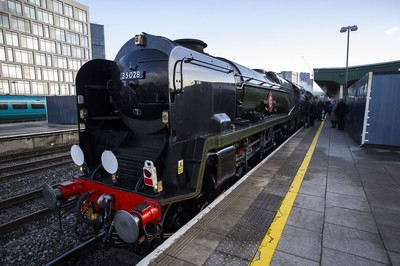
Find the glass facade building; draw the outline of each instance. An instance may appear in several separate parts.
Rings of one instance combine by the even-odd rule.
[[[86,62],[92,58],[90,31],[89,8],[73,0],[1,0],[0,5],[0,95],[75,95],[74,83],[77,71]]]
[[[101,25],[92,23],[90,24],[91,32],[91,39],[92,55],[92,59],[104,59],[106,58],[105,53],[105,40],[104,29],[104,25]]]

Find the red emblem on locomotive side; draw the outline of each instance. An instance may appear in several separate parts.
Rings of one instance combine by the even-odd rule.
[[[274,104],[276,103],[273,97],[272,91],[270,91],[267,95],[266,100],[264,101],[267,106],[267,109],[269,113],[273,113],[272,112],[274,108]]]

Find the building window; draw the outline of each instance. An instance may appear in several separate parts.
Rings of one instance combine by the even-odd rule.
[[[11,20],[11,28],[15,30],[27,33],[30,33],[30,24],[28,20],[20,18],[12,17]]]
[[[81,39],[81,45],[85,47],[89,47],[89,41],[87,36],[82,36]]]
[[[58,74],[57,70],[53,69],[43,69],[43,80],[56,81],[58,81]]]
[[[6,32],[6,44],[10,45],[11,46],[19,46],[18,35],[17,33],[13,32]]]
[[[6,61],[5,47],[0,47],[0,60],[2,61]]]
[[[71,49],[71,45],[66,44],[62,44],[62,55],[68,56],[72,56]]]
[[[29,3],[32,3],[38,5],[36,6],[41,6],[41,1],[39,0],[28,0]]]
[[[25,66],[23,67],[24,71],[24,78],[27,79],[33,79],[34,81],[35,77],[35,71],[34,67],[29,66]]]
[[[69,17],[73,17],[73,7],[71,5],[65,4],[64,8],[65,7],[64,11],[66,12],[64,14]]]
[[[20,63],[29,64],[34,64],[33,56],[33,52],[29,51],[19,50],[21,49],[15,49],[15,61]]]
[[[54,19],[55,25],[65,29],[70,29],[69,21],[68,18],[62,17],[64,16],[56,15],[55,15]]]
[[[22,6],[20,1],[8,0],[8,12],[22,16]]]
[[[32,82],[32,93],[35,94],[41,95],[46,94],[48,94],[48,85],[47,83],[37,82]]]
[[[55,28],[51,28],[50,30],[51,32],[52,38],[54,38],[59,41],[65,42],[65,31],[60,29]]]
[[[39,50],[38,39],[38,38],[30,36],[22,35],[21,36],[21,45],[22,47],[34,50]]]
[[[73,79],[73,72],[71,71],[64,71],[64,78],[65,82],[71,82],[75,81]]]
[[[32,23],[32,33],[39,36],[43,37],[44,35],[43,29],[43,25],[39,23],[33,22]]]
[[[81,44],[80,43],[80,41],[79,34],[74,33],[70,32],[66,32],[66,42],[71,43],[77,45]]]
[[[42,75],[41,68],[36,68],[36,79],[38,80],[42,80]]]
[[[81,64],[80,60],[69,58],[69,68],[73,70],[79,70],[79,69],[81,65]]]
[[[76,47],[72,46],[72,56],[75,57],[80,58],[84,58],[84,48],[78,47]]]
[[[87,22],[87,18],[86,11],[76,8],[74,10],[74,18],[84,22]]]
[[[53,3],[53,10],[58,13],[63,14],[63,7],[62,2],[54,0]]]
[[[59,85],[57,84],[50,84],[49,88],[50,90],[49,94],[52,95],[59,95],[60,93]]]
[[[4,44],[3,30],[2,32],[0,29],[0,44]]]
[[[38,9],[37,14],[37,18],[39,21],[53,25],[54,25],[54,23],[53,14],[50,12],[44,10]]]
[[[59,80],[60,82],[64,82],[63,70],[62,72],[60,69],[59,74]]]
[[[67,58],[64,57],[54,56],[54,63],[55,61],[54,66],[57,67],[67,69],[68,67],[67,62]]]
[[[50,55],[45,56],[47,57],[47,64],[49,67],[53,67],[52,60],[52,56]]]
[[[14,65],[8,64],[2,64],[2,72],[4,77],[13,78],[17,78],[22,79],[22,71],[21,66]]]
[[[28,5],[24,5],[24,9],[25,17],[36,20],[36,16],[35,9],[34,7]]]
[[[12,62],[14,62],[14,54],[12,48],[7,48],[7,61]]]
[[[49,26],[47,25],[43,25],[44,31],[44,37],[49,38],[50,38],[50,33]]]
[[[8,28],[10,27],[9,24],[8,15],[4,13],[0,13],[0,27]]]
[[[72,30],[76,32],[78,32],[82,34],[84,33],[83,23],[78,21],[72,20],[71,21],[71,30]]]
[[[40,42],[40,50],[43,51],[51,53],[56,53],[56,45],[55,41],[53,41],[41,39]]]
[[[10,94],[9,83],[9,81],[7,80],[0,80],[0,94]]]
[[[36,65],[46,66],[47,65],[46,62],[46,58],[45,54],[40,53],[36,53],[35,56]]]

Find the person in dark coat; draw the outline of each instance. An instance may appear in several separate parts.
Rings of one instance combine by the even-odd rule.
[[[343,100],[344,99],[340,99],[339,103],[337,105],[336,110],[337,122],[338,126],[338,130],[344,130],[345,126],[345,116],[349,111],[349,109],[347,105]]]
[[[330,102],[329,100],[325,101],[324,106],[324,111],[323,118],[324,120],[328,113],[328,116],[330,116],[330,111],[329,113],[330,106]]]
[[[301,108],[301,113],[303,117],[303,121],[304,127],[308,128],[310,124],[310,118],[311,104],[308,98],[309,97],[305,97],[305,101],[302,103]]]
[[[320,121],[322,120],[322,114],[324,109],[324,105],[325,105],[323,101],[320,98],[317,103],[317,120]]]
[[[337,121],[336,114],[336,109],[337,105],[336,100],[332,99],[331,102],[329,109],[329,113],[331,122],[331,128],[336,128]]]
[[[315,101],[313,100],[311,100],[310,103],[311,103],[310,114],[310,126],[313,127],[314,125],[314,123],[317,118],[317,105]]]

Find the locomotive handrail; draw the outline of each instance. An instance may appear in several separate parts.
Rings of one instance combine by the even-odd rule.
[[[259,82],[261,83],[257,85],[260,85],[267,84],[273,87],[281,87],[280,85],[266,81],[257,79],[256,78],[243,75],[242,75],[235,73],[236,78],[237,77],[246,78],[248,78],[242,82],[238,84],[239,86],[246,82],[248,82],[252,80],[254,80]]]
[[[183,93],[182,80],[182,68],[183,60],[177,60],[175,63],[174,67],[173,76],[173,81],[174,92],[177,93]],[[178,64],[180,64],[179,75],[179,82],[176,79],[177,72],[177,68]],[[177,88],[177,84],[178,82],[180,87],[181,88]]]
[[[233,70],[229,68],[220,66],[210,63],[200,60],[193,58],[184,58],[184,62],[187,63],[191,63],[191,64],[199,66],[213,70],[225,73],[227,74],[233,72]],[[203,64],[196,63],[194,62],[199,62]],[[204,64],[206,65],[201,65]]]

